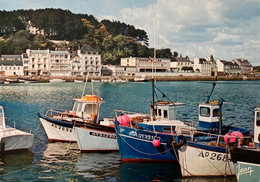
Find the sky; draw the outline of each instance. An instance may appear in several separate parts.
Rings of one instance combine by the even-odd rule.
[[[206,58],[212,55],[216,60],[220,59],[230,61],[236,58],[244,58],[249,60],[253,66],[260,66],[260,0],[178,0],[41,0],[10,0],[0,0],[0,10],[10,11],[20,9],[59,8],[69,10],[73,13],[80,13],[92,15],[100,21],[106,19],[124,22],[146,31],[149,38],[149,47],[155,47],[156,49],[169,48],[173,51],[177,51],[180,55],[189,57],[192,62],[194,58]]]

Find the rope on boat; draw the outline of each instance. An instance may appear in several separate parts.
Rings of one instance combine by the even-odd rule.
[[[70,148],[72,141],[73,140],[70,140],[68,145],[67,149],[62,156],[64,156],[68,153],[69,153]],[[75,128],[76,120],[73,124],[73,129],[75,134]]]
[[[173,150],[177,160],[181,168],[186,171],[186,172],[192,176],[193,176],[185,167],[181,165],[179,158],[176,151],[174,147],[173,146]]]

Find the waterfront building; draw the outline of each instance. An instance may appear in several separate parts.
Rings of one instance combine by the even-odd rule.
[[[211,76],[212,74],[211,69],[212,71],[212,65],[207,59],[203,58],[195,58],[194,61],[194,71],[196,72],[200,72],[202,76]]]
[[[240,69],[241,69],[240,74],[243,75],[251,75],[253,71],[253,67],[247,59],[241,58],[237,58],[232,61],[233,62],[239,65]]]
[[[0,58],[0,75],[3,76],[23,76],[24,74],[23,69],[23,65],[22,56],[20,55],[2,55]]]
[[[222,60],[217,60],[217,61],[218,75],[223,75],[223,76],[225,75],[230,76],[239,75],[241,71],[241,70],[238,64],[234,62]]]
[[[103,70],[102,73],[103,76],[114,76],[116,77],[125,76],[126,72],[125,71],[125,67],[114,65],[103,65],[102,70]]]
[[[128,57],[130,58],[121,58],[121,66],[126,67],[126,75],[132,75],[133,73],[133,68],[135,68],[135,72],[138,73],[147,73],[156,72],[154,73],[163,72],[170,72],[170,59],[162,58],[157,58],[154,60],[151,58],[132,57]],[[128,72],[129,71],[131,72]]]
[[[50,75],[49,58],[49,50],[33,50],[27,49],[26,52],[26,54],[22,54],[25,70],[25,71],[24,75],[37,76],[44,76],[42,75],[48,76]]]
[[[71,59],[70,60],[70,75],[73,76],[81,76],[83,75],[82,68],[81,59],[79,55],[72,55]]]
[[[83,75],[96,76],[101,76],[101,55],[94,49],[91,46],[87,45],[85,46],[84,46],[79,50],[77,51],[77,55],[81,58],[81,62]]]
[[[184,57],[180,56],[182,57],[177,57],[172,60],[170,64],[170,71],[173,72],[193,72],[193,65],[191,61],[190,61],[188,57]]]
[[[57,76],[59,77],[66,76],[70,76],[70,70],[71,66],[70,57],[70,53],[67,51],[49,51],[50,65],[50,76],[57,77]]]

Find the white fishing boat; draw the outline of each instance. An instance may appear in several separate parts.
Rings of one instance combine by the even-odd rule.
[[[106,152],[119,151],[118,147],[116,135],[115,130],[113,125],[113,119],[107,119],[104,119],[103,123],[99,124],[86,124],[83,126],[76,126],[75,129],[78,146],[81,152]]]
[[[84,123],[93,123],[93,119],[98,118],[99,113],[98,113],[100,105],[104,102],[102,99],[95,95],[86,95],[79,98],[72,99],[75,101],[72,110],[51,109],[46,112],[46,114],[38,113],[39,118],[41,122],[48,137],[49,141],[57,141],[72,142],[76,142],[76,139],[74,127],[77,125],[84,125]]]
[[[49,82],[52,83],[62,83],[66,82],[66,80],[62,79],[50,79]]]
[[[0,144],[1,146],[0,151],[3,152],[8,151],[25,150],[29,149],[32,145],[33,143],[34,135],[33,134],[22,131],[15,128],[9,127],[11,126],[6,125],[5,116],[3,106],[0,106]]]

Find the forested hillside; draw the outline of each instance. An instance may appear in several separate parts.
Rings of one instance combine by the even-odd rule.
[[[102,54],[103,64],[118,64],[121,57],[137,56],[138,57],[153,57],[153,49],[148,48],[149,42],[147,34],[144,30],[136,29],[133,25],[129,25],[118,21],[102,20],[100,23],[94,16],[85,14],[72,14],[69,10],[55,9],[41,9],[37,10],[0,11],[0,54],[20,54],[29,48],[32,49],[46,49],[65,48],[71,51],[75,51],[80,46],[86,44],[90,45]],[[157,50],[157,57],[172,58],[172,53],[170,49]],[[31,34],[29,31],[29,26],[38,28],[38,30],[44,32],[44,34]],[[56,45],[49,40],[64,40],[69,41],[69,44],[60,44]],[[175,51],[174,55],[178,55]]]

